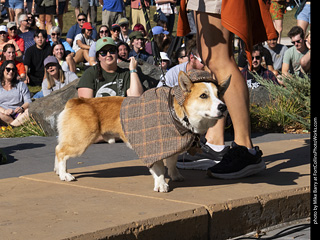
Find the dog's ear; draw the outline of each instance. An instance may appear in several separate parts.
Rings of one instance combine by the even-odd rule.
[[[231,78],[232,75],[229,75],[227,79],[223,81],[222,82],[222,83],[218,85],[219,98],[221,98],[224,94],[229,86]]]
[[[182,92],[190,92],[191,88],[193,85],[192,81],[190,79],[185,72],[181,71],[179,73],[178,80],[180,88],[184,91]]]

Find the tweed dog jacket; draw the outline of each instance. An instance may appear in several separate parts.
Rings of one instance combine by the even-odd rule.
[[[146,91],[139,97],[129,97],[125,98],[121,106],[120,117],[123,130],[126,137],[136,153],[139,157],[148,167],[152,167],[155,162],[172,156],[187,150],[193,145],[196,135],[186,128],[178,121],[173,108],[173,97],[182,106],[185,99],[184,94],[179,85],[172,88],[166,87],[154,88]],[[215,83],[211,76],[208,72],[197,70],[192,70],[187,73],[192,82],[211,82]]]
[[[123,130],[127,139],[139,157],[148,167],[152,167],[155,162],[172,156],[174,154],[188,150],[192,146],[195,136],[191,131],[181,129],[175,126],[168,104],[169,97],[174,95],[180,104],[182,104],[184,100],[183,93],[180,87],[177,86],[172,88],[166,87],[154,88],[146,91],[139,97],[126,97],[121,106],[120,116]]]

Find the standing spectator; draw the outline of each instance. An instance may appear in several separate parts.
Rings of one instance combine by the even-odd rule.
[[[135,26],[138,23],[140,23],[146,27],[146,23],[144,13],[142,9],[141,1],[139,0],[131,0],[131,26]],[[150,15],[150,0],[146,0],[144,1],[146,6],[147,14]]]
[[[286,6],[288,1],[289,3],[289,0],[271,0],[270,11],[271,16],[276,30],[279,34],[278,37],[278,41],[276,42],[280,43],[283,26],[283,18],[286,11]]]
[[[57,14],[58,24],[62,32],[63,28],[63,14],[67,13],[68,12],[68,8],[69,0],[59,0],[58,3],[58,12]]]
[[[262,51],[256,44],[253,49],[252,56],[252,63],[253,71],[263,78],[263,79],[272,81],[274,84],[279,85],[277,79],[273,73],[265,68],[261,66],[262,55]],[[260,83],[256,81],[255,77],[251,74],[247,65],[245,68],[243,68],[241,72],[243,76],[247,83],[248,88],[254,89],[259,87]]]
[[[17,27],[16,22],[8,22],[7,26],[8,32],[8,36],[9,40],[14,40],[17,44],[18,45],[20,50],[22,53],[23,54],[25,50],[25,44],[23,39],[17,35]]]
[[[134,57],[137,59],[141,59],[145,61],[147,61],[150,56],[144,49],[144,37],[140,31],[134,31],[129,35],[132,47],[130,53],[129,52],[129,57]]]
[[[77,17],[77,23],[71,26],[71,27],[67,33],[66,39],[70,46],[73,47],[73,43],[74,39],[77,34],[81,33],[83,24],[86,22],[87,22],[87,15],[83,14],[85,13],[80,13]],[[95,28],[96,27],[93,27],[92,34],[92,38],[95,40],[97,37],[97,32]]]
[[[34,39],[34,35],[35,31],[32,29],[30,25],[31,21],[29,21],[27,14],[21,14],[19,17],[19,27],[17,31],[18,36],[22,38],[24,40],[25,48],[25,52],[30,47],[35,44]]]
[[[16,55],[15,46],[12,44],[6,44],[3,49],[3,53],[2,51],[0,66],[5,61],[10,60],[14,61],[15,65],[17,68],[17,79],[20,81],[25,81],[26,76],[25,67],[23,63],[16,60]]]
[[[289,31],[288,36],[291,40],[292,44],[294,44],[294,46],[290,48],[285,52],[283,60],[282,68],[282,72],[284,75],[295,74],[300,74],[301,72],[301,68],[300,61],[303,56],[308,53],[309,50],[306,46],[304,36],[304,32],[302,28],[298,26],[295,26]]]
[[[76,36],[73,43],[73,48],[76,53],[74,59],[76,64],[77,64],[84,61],[85,59],[88,63],[89,61],[89,50],[94,41],[92,38],[92,31],[93,29],[90,23],[88,22],[87,22],[83,24],[81,33],[80,33],[77,35]]]
[[[80,97],[89,98],[107,96],[139,96],[144,92],[137,71],[137,61],[133,58],[130,59],[129,70],[120,68],[117,65],[117,47],[112,38],[108,37],[98,39],[96,46],[96,54],[97,64],[88,68],[83,74],[78,84],[78,96]]]
[[[30,94],[29,90],[27,86],[24,82],[17,80],[17,70],[14,61],[10,60],[3,63],[0,68],[0,125],[6,125],[19,126],[28,119],[28,107],[31,102]]]
[[[177,12],[176,7],[176,0],[155,0],[157,11],[159,8],[163,12],[167,19],[167,24],[169,33],[172,34],[173,29],[175,21],[175,13]]]
[[[45,74],[46,78],[43,80],[42,85],[42,89],[44,97],[47,96],[54,91],[58,90],[75,80],[79,78],[78,77],[74,72],[67,71],[63,71],[57,59],[53,56],[49,56],[44,60]]]
[[[124,4],[123,0],[99,0],[102,6],[103,4],[102,13],[102,23],[103,25],[107,25],[110,29],[112,25],[112,24],[118,22],[118,21],[123,15]]]
[[[22,52],[20,51],[19,47],[15,41],[11,39],[9,41],[8,35],[8,31],[6,26],[5,25],[1,25],[0,28],[0,54],[2,54],[2,51],[5,45],[9,43],[13,44],[15,46],[16,52],[18,58],[22,56]]]
[[[309,0],[303,0],[300,4],[300,5],[295,15],[297,19],[297,26],[300,26],[303,30],[305,34],[309,25],[310,25],[311,28],[311,1]]]
[[[19,14],[23,13],[24,7],[24,1],[22,0],[8,0],[9,6],[9,18],[10,22],[14,22],[18,23],[18,18]]]
[[[37,30],[36,30],[34,34],[34,38],[35,44],[27,49],[25,54],[24,63],[26,70],[27,75],[26,80],[29,85],[34,86],[41,86],[43,78],[44,78],[44,67],[43,63],[45,58],[49,55],[51,54],[51,47],[49,43],[47,43],[47,34],[45,30],[39,30],[41,29]]]
[[[120,29],[121,31],[119,37],[120,40],[127,43],[128,45],[130,42],[129,34],[133,31],[130,29],[129,28],[129,23],[128,19],[124,17],[125,18],[121,18],[118,22],[119,27],[120,25]]]
[[[71,0],[71,6],[75,7],[74,8],[75,14],[75,16],[78,16],[80,13],[80,6],[82,7],[82,11],[87,17],[89,5],[89,1],[87,0]],[[84,20],[87,21],[87,20],[88,19]]]
[[[264,48],[268,49],[271,55],[273,63],[274,70],[273,72],[276,76],[279,75],[279,71],[281,71],[283,60],[284,54],[287,49],[288,49],[287,46],[280,44],[277,43],[277,38],[274,39],[268,40],[267,41],[267,46]]]
[[[59,43],[54,43],[52,46],[52,55],[56,57],[63,71],[70,71],[75,73],[76,71],[76,65],[73,57],[69,54],[67,55],[64,47],[63,44],[58,42]]]
[[[89,4],[88,17],[88,22],[90,22],[96,29],[97,17],[97,8],[99,5],[99,0],[89,0]]]
[[[39,28],[47,31],[48,34],[52,27],[52,25],[53,15],[57,14],[58,10],[57,9],[58,6],[56,6],[56,0],[44,0],[46,1],[42,1],[41,4],[37,4],[36,7],[36,13],[39,14],[39,20],[40,24]]]
[[[91,46],[90,45],[89,54],[89,63],[91,66],[96,64],[96,42],[93,42]],[[101,25],[98,32],[98,38],[97,40],[103,37],[111,37],[111,34],[109,28],[105,25]]]

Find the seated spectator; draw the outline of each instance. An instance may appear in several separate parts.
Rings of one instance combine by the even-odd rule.
[[[30,24],[30,28],[33,30],[39,29],[38,28],[36,25],[35,17],[32,13],[28,13],[27,15],[29,24]]]
[[[184,47],[180,47],[176,52],[175,57],[175,61],[179,64],[183,63],[188,61],[188,58],[186,54],[186,48]]]
[[[125,18],[121,18],[118,22],[119,27],[120,25],[120,29],[121,31],[119,37],[120,40],[127,43],[128,44],[130,44],[130,40],[129,35],[133,30],[129,29],[129,23],[128,19],[124,17]]]
[[[150,56],[144,49],[144,37],[140,31],[134,31],[128,36],[130,37],[131,45],[131,50],[129,54],[129,57],[134,57],[137,59],[141,59],[145,61],[147,61]]]
[[[78,34],[75,38],[73,44],[73,49],[74,49],[76,53],[74,59],[76,64],[77,64],[84,61],[85,59],[88,63],[89,61],[89,50],[94,41],[92,38],[92,31],[93,29],[90,23],[87,22],[83,24],[81,33]]]
[[[306,45],[304,37],[304,32],[302,28],[298,26],[295,26],[289,31],[288,36],[291,40],[291,41],[294,46],[290,48],[285,52],[283,60],[282,68],[282,72],[283,74],[288,76],[290,74],[296,74],[300,75],[301,73],[301,68],[300,61],[303,56],[307,54],[309,50]]]
[[[51,47],[49,43],[47,43],[47,34],[45,30],[43,30],[37,29],[34,34],[34,38],[35,44],[27,49],[25,55],[24,59],[24,63],[26,70],[27,75],[26,78],[27,83],[32,86],[40,86],[42,85],[42,81],[44,77],[44,67],[43,63],[45,58],[51,54]]]
[[[17,79],[20,81],[25,81],[26,76],[25,67],[23,63],[16,60],[15,46],[12,44],[6,44],[3,49],[3,52],[2,52],[0,65],[2,65],[4,61],[6,61],[11,60],[15,62],[15,66],[17,67]]]
[[[262,57],[262,51],[260,47],[256,45],[255,45],[252,52],[252,65],[253,71],[263,78],[263,79],[272,81],[274,84],[279,85],[278,81],[274,74],[269,70],[268,70],[261,65]],[[241,70],[241,72],[244,78],[247,82],[248,88],[254,89],[259,87],[261,85],[250,72],[247,65],[246,67]]]
[[[8,31],[6,26],[2,25],[0,27],[0,54],[2,54],[3,48],[6,44],[10,44],[9,43],[14,45],[16,49],[16,53],[17,57],[22,57],[22,53],[19,48],[19,47],[15,41],[11,39],[8,38]]]
[[[166,52],[160,52],[161,62],[161,67],[163,70],[165,74],[169,69],[171,65],[171,61]]]
[[[64,47],[62,43],[54,43],[52,46],[52,55],[56,57],[58,61],[61,66],[62,70],[66,72],[66,71],[70,71],[76,73],[76,65],[74,59],[71,55],[72,54],[67,55]]]
[[[45,74],[46,78],[43,80],[42,85],[42,90],[44,97],[47,96],[54,91],[58,90],[75,80],[79,78],[78,77],[74,72],[67,71],[63,71],[57,59],[53,56],[49,56],[44,60]]]
[[[140,31],[142,33],[143,37],[146,37],[147,35],[147,33],[144,26],[141,24],[140,23],[136,24],[133,28],[133,31]]]
[[[21,14],[18,19],[19,25],[19,27],[17,31],[18,36],[22,38],[24,41],[25,46],[24,51],[25,52],[30,47],[35,44],[34,40],[34,36],[35,30],[34,31],[31,27],[31,20],[29,20],[27,14]]]
[[[120,26],[117,24],[112,24],[111,29],[110,27],[111,36],[115,43],[116,44],[118,44],[121,40],[119,39],[120,31]]]
[[[128,61],[129,63],[128,57],[129,59],[129,56],[130,48],[128,44],[124,42],[120,42],[117,46],[118,50],[118,62],[124,61]]]
[[[180,71],[186,72],[192,69],[196,69],[203,70],[204,68],[204,64],[201,58],[200,57],[196,44],[196,42],[195,38],[193,39],[188,41],[187,46],[187,51],[188,61],[180,64],[173,67],[168,70],[165,76],[165,84],[170,87],[172,87],[178,85],[178,76]],[[163,86],[163,82],[161,80],[156,87],[159,87]]]
[[[274,70],[273,72],[276,76],[279,75],[279,71],[281,71],[283,60],[284,54],[287,49],[288,49],[287,46],[280,44],[277,43],[277,38],[274,39],[268,40],[267,39],[267,44],[266,49],[268,49],[271,55],[273,63]]]
[[[96,64],[96,41],[94,41],[90,47],[89,52],[89,63],[91,66]],[[111,37],[111,34],[109,28],[105,25],[101,25],[98,32],[99,33],[98,36],[97,40],[103,37]]]
[[[156,26],[152,28],[152,31],[155,43],[157,44],[159,52],[167,52],[171,42],[171,38],[168,36],[169,32],[164,30],[163,28],[164,27]],[[147,44],[146,42],[146,51],[150,54],[152,54],[151,43],[152,42],[148,42]]]
[[[17,35],[17,27],[16,22],[8,22],[7,26],[8,32],[8,38],[15,41],[19,47],[19,48],[23,55],[24,54],[25,48],[25,44],[23,39]]]
[[[82,13],[80,13],[77,17],[77,22],[76,24],[71,26],[71,27],[68,31],[66,36],[66,40],[69,44],[72,48],[73,46],[74,40],[76,36],[77,35],[81,33],[82,29],[84,23],[87,22],[87,18],[86,14]],[[93,26],[92,32],[92,36],[91,36],[93,40],[96,40],[97,38],[97,32],[95,28]]]
[[[30,95],[29,89],[25,83],[17,79],[17,69],[13,60],[4,61],[0,68],[0,121],[0,125],[6,125],[19,126],[28,119],[28,109],[29,105],[32,101]]]
[[[61,34],[62,34],[61,30],[59,26],[53,26],[50,31],[50,35],[49,42],[51,46],[55,43],[61,43],[64,47],[66,56],[67,55],[71,54],[71,57],[74,57],[75,53],[75,52],[67,41],[61,38]]]
[[[88,68],[81,77],[77,87],[79,97],[90,98],[108,96],[140,96],[144,91],[137,72],[137,61],[133,58],[130,59],[129,69],[123,69],[117,66],[117,60],[118,56],[117,51],[117,47],[112,38],[108,37],[105,37],[98,40],[96,46],[96,54],[97,64]]]

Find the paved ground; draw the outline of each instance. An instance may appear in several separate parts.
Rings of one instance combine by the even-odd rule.
[[[254,144],[259,145],[263,151],[267,169],[258,175],[242,179],[228,181],[208,178],[203,171],[186,170],[180,171],[185,177],[185,182],[173,182],[169,181],[171,192],[164,194],[152,192],[153,181],[146,167],[141,164],[134,152],[125,147],[121,142],[113,145],[105,144],[96,144],[91,146],[83,156],[69,161],[68,166],[71,173],[78,179],[74,182],[61,182],[53,172],[54,150],[56,138],[33,137],[17,139],[0,139],[0,146],[8,154],[9,164],[0,165],[0,239],[98,239],[102,238],[123,239],[209,239],[216,240],[234,237],[278,224],[308,217],[310,213],[310,135],[272,134],[253,135]]]

